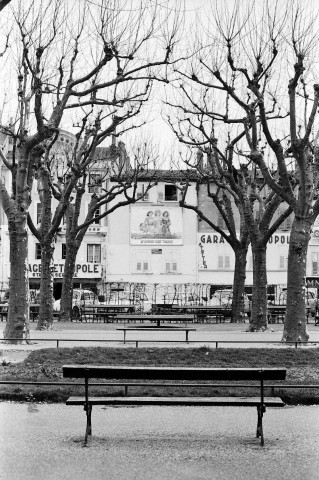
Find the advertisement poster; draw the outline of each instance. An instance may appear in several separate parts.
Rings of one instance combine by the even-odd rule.
[[[140,207],[136,206],[131,208],[131,228],[130,239],[132,245],[181,245],[183,242],[182,209],[178,208],[170,208],[166,206],[154,206]]]

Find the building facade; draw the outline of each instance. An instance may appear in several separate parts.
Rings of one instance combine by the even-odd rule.
[[[89,288],[109,302],[131,301],[144,303],[201,302],[208,300],[213,292],[212,287],[232,286],[235,256],[225,239],[205,222],[199,219],[194,211],[179,206],[183,178],[180,172],[162,172],[159,181],[144,195],[150,180],[150,171],[138,176],[137,197],[143,196],[138,202],[119,208],[109,215],[95,221],[89,228],[78,252],[74,283],[76,288]],[[267,250],[268,282],[276,296],[287,284],[287,261],[292,217],[289,217],[270,239]],[[207,196],[206,187],[198,183],[194,176],[187,192],[186,202],[190,205],[197,205],[221,230],[225,227],[214,204]],[[54,298],[60,298],[66,250],[65,223],[55,238],[55,248],[52,269],[54,281]],[[10,273],[8,228],[4,212],[0,208],[0,282],[2,295],[7,287]],[[103,149],[98,152],[103,162],[91,171],[87,191],[84,195],[80,221],[84,221],[92,193],[96,187],[96,180],[100,178],[99,188],[110,188],[114,184],[109,176],[103,176],[98,172],[104,168],[109,149]],[[319,220],[312,231],[307,262],[307,278],[312,279],[309,288],[317,288],[319,279]],[[41,249],[35,237],[29,233],[29,274],[31,291],[36,291],[39,287],[41,272]],[[60,173],[60,167],[63,163],[66,149],[75,142],[74,136],[61,130],[55,151],[56,178]],[[34,182],[30,214],[35,224],[39,224],[42,215],[36,182]],[[246,284],[248,293],[253,283],[252,270],[252,253],[248,251]],[[11,174],[2,163],[0,174],[6,184],[10,184]],[[9,137],[1,136],[2,149],[8,153],[10,149]],[[122,198],[115,198],[114,203],[118,202]]]

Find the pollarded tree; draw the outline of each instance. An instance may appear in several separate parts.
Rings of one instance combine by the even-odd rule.
[[[223,221],[226,229],[220,227],[214,217],[213,212],[202,208],[200,205],[193,205],[186,202],[186,197],[189,185],[189,181],[185,179],[185,184],[182,189],[183,194],[180,203],[181,207],[190,209],[196,212],[199,218],[204,221],[212,228],[221,235],[224,240],[230,245],[234,252],[235,258],[235,263],[233,283],[232,321],[236,322],[241,320],[244,312],[244,297],[246,274],[246,269],[247,253],[250,241],[248,228],[246,226],[246,222],[244,212],[238,197],[229,184],[228,180],[231,171],[223,161],[220,161],[220,154],[217,150],[217,143],[214,138],[207,142],[199,142],[203,151],[198,151],[196,160],[192,162],[192,158],[183,161],[189,166],[197,171],[199,189],[204,187],[204,195],[208,195]],[[229,154],[228,164],[232,164],[232,159],[234,143],[229,150]],[[236,223],[236,216],[240,217],[239,226]],[[203,157],[207,155],[207,162]],[[191,138],[187,143],[192,143]],[[198,142],[194,142],[194,147]]]
[[[163,2],[149,2],[141,0],[123,8],[122,1],[78,2],[41,0],[27,5],[19,4],[12,14],[15,21],[15,41],[11,46],[11,58],[18,58],[17,98],[18,110],[17,119],[10,131],[15,143],[12,160],[2,156],[2,160],[12,173],[12,191],[0,180],[0,194],[1,204],[7,217],[10,241],[10,294],[8,318],[4,336],[21,340],[28,338],[29,309],[27,252],[27,220],[31,199],[30,195],[36,168],[40,163],[48,141],[57,134],[64,118],[64,129],[70,120],[78,121],[84,114],[100,120],[102,131],[112,133],[116,127],[118,133],[122,123],[139,113],[150,96],[153,81],[166,81],[165,72],[161,73],[161,67],[166,66],[172,61],[173,48],[177,41],[178,20],[176,12],[165,8]],[[76,185],[81,173],[78,168],[72,177],[64,194],[68,196]],[[58,226],[64,213],[65,205],[55,216],[54,223]],[[9,101],[5,108],[12,110],[13,106]]]
[[[274,215],[282,203],[282,199],[268,188],[265,188],[265,182],[256,177],[256,168],[248,162],[239,164],[235,168],[234,155],[234,147],[243,136],[249,135],[246,130],[227,145],[224,153],[219,149],[217,140],[206,134],[203,109],[200,114],[201,121],[197,125],[195,112],[190,120],[188,111],[186,119],[179,117],[180,132],[176,132],[181,142],[198,146],[208,153],[204,169],[202,160],[193,162],[187,159],[186,164],[197,170],[200,183],[206,185],[208,197],[212,199],[213,203],[224,221],[226,229],[220,228],[216,223],[212,222],[212,211],[209,216],[200,206],[187,205],[184,196],[180,206],[192,209],[227,241],[234,251],[235,257],[235,264],[233,284],[233,297],[232,314],[235,321],[239,320],[243,313],[243,298],[246,274],[246,260],[249,243],[251,243],[253,258],[253,284],[252,307],[249,330],[256,331],[267,329],[268,324],[267,305],[267,279],[266,258],[267,244],[269,239],[291,212],[291,208],[287,208],[274,220]],[[182,126],[185,121],[189,138],[187,139]],[[196,138],[196,124],[200,133],[200,139]],[[189,185],[185,185],[184,195]],[[237,216],[233,210],[237,210]]]

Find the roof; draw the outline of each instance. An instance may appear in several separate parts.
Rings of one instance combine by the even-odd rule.
[[[153,169],[148,169],[146,170],[142,170],[138,173],[137,177],[138,181],[155,181],[170,182],[183,181],[187,180],[195,181],[199,180],[198,173],[194,170],[187,169],[183,170],[175,170]],[[110,179],[112,180],[116,180],[116,176]],[[132,173],[134,171],[132,168]]]

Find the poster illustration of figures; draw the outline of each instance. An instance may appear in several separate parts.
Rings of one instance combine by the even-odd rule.
[[[183,243],[182,226],[182,210],[179,208],[170,208],[166,206],[153,206],[143,207],[135,206],[131,208],[131,235],[130,233],[131,244],[135,245],[160,244],[180,245]]]

